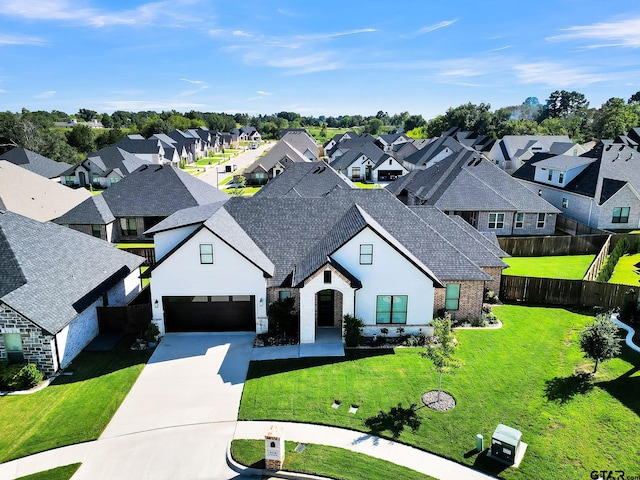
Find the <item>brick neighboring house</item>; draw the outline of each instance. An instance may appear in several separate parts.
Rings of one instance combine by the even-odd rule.
[[[640,228],[640,153],[634,148],[625,144],[605,142],[583,156],[563,155],[536,155],[512,175],[524,186],[559,209],[563,215],[591,227],[608,230],[626,230]]]
[[[148,165],[142,167],[99,195],[94,195],[55,220],[57,223],[113,243],[124,242],[150,241],[150,237],[145,236],[144,232],[165,218],[179,210],[189,207],[228,200],[229,196],[216,188],[194,177],[175,167],[167,165]]]
[[[386,327],[390,334],[428,332],[431,320],[440,308],[446,308],[456,320],[480,318],[484,288],[499,280],[504,254],[493,241],[433,208],[415,211],[400,202],[384,189],[353,189],[336,185],[327,192],[325,188],[306,192],[302,187],[314,173],[307,173],[299,183],[292,174],[276,178],[270,188],[273,197],[233,198],[224,204],[196,207],[178,212],[146,232],[154,235],[157,264],[145,273],[151,277],[151,287],[154,320],[164,331],[252,330],[261,333],[268,331],[267,307],[274,299],[293,297],[299,318],[301,343],[314,343],[319,329],[334,328],[339,336],[343,315],[352,314],[364,320],[364,335],[378,334]],[[280,190],[275,187],[281,181],[286,185]],[[334,183],[329,175],[327,184]]]
[[[66,171],[70,169],[73,165],[63,162],[58,162],[48,158],[30,150],[23,148],[14,148],[0,155],[0,160],[5,160],[32,172],[54,181],[60,182],[60,176]]]
[[[560,211],[548,202],[533,193],[480,154],[464,146],[459,152],[451,154],[425,169],[416,169],[387,186],[387,189],[408,205],[429,205],[437,207],[447,214],[460,216],[470,224],[482,232],[491,232],[497,235],[552,235],[555,231],[556,218]]]
[[[0,209],[0,360],[33,362],[47,377],[67,366],[75,357],[99,332],[96,306],[123,306],[140,291],[139,267],[145,259],[117,249],[103,241],[90,237],[52,223],[43,223]]]

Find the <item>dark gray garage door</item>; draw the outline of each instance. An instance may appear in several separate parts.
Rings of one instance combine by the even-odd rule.
[[[167,332],[206,332],[229,331],[255,331],[255,296],[246,295],[237,295],[233,296],[193,296],[163,297],[163,304],[165,316],[165,327]]]

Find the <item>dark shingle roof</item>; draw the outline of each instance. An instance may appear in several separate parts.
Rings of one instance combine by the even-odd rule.
[[[43,156],[35,152],[22,148],[15,148],[0,155],[0,160],[6,160],[16,165],[18,165],[32,172],[50,179],[57,178],[73,166],[63,162],[58,162]]]
[[[362,155],[367,157],[375,164],[383,158],[389,158],[375,143],[369,142],[364,144],[356,146],[350,149],[342,155],[335,158],[331,163],[332,167],[337,170],[346,169]]]
[[[122,176],[125,176],[142,166],[152,164],[147,160],[143,160],[132,153],[116,146],[110,146],[93,153],[89,153],[86,160],[82,163],[92,162],[96,166],[105,174],[113,170],[119,171]]]
[[[599,202],[600,206],[604,203],[628,183],[626,181],[604,178],[602,183],[601,194]]]
[[[221,201],[212,203],[183,209],[176,212],[160,222],[144,233],[146,234],[151,234],[167,230],[203,223],[213,215],[228,199],[226,199]]]
[[[143,258],[117,249],[112,245],[88,235],[51,223],[43,223],[6,211],[0,213],[0,267],[0,277],[6,277],[0,284],[1,301],[17,311],[49,333],[57,333],[72,321],[75,317],[104,291],[145,262]],[[11,281],[5,281],[10,275]],[[17,268],[22,278],[16,273]]]
[[[88,224],[105,225],[113,222],[115,218],[102,195],[93,195],[79,205],[63,215],[55,219],[55,223],[67,225],[80,224]]]
[[[285,171],[270,181],[253,196],[258,197],[285,197],[289,196],[298,197],[319,197],[326,194],[335,188],[356,188],[354,184],[344,176],[323,162],[305,162],[289,165]]]
[[[306,162],[310,162],[311,161],[298,150],[286,141],[284,140],[280,140],[264,155],[258,158],[244,170],[247,174],[261,169],[266,172],[270,170],[279,163],[285,165],[289,165],[293,163]]]

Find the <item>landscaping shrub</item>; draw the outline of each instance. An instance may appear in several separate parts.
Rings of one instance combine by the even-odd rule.
[[[497,304],[498,302],[498,298],[497,294],[493,291],[489,289],[485,289],[484,294],[484,303],[493,304]]]
[[[364,324],[360,319],[349,314],[344,316],[343,328],[344,326],[344,334],[345,342],[347,347],[356,347],[360,340],[362,332],[361,330]]]
[[[5,390],[26,390],[38,385],[43,379],[43,374],[37,369],[36,365],[31,363],[25,364],[9,364],[6,362],[0,362],[0,389]]]
[[[598,281],[607,282],[611,277],[618,261],[624,254],[629,253],[630,247],[629,241],[625,238],[623,238],[617,243],[615,247],[611,252],[606,262],[601,269],[596,279]]]
[[[297,316],[293,314],[295,298],[290,297],[281,300],[277,300],[269,305],[267,313],[269,320],[269,333],[273,335],[283,335],[297,338],[298,334],[298,325]]]

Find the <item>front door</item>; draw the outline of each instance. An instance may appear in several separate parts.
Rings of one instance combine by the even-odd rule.
[[[79,172],[79,183],[81,187],[85,187],[87,183],[86,179],[86,175],[85,172]]]
[[[329,289],[327,290],[323,290],[318,293],[318,316],[317,325],[320,327],[330,327],[334,326],[334,291]]]
[[[369,165],[368,164],[365,168],[365,180],[367,181],[371,181],[372,175],[371,176],[372,171],[372,167]]]

